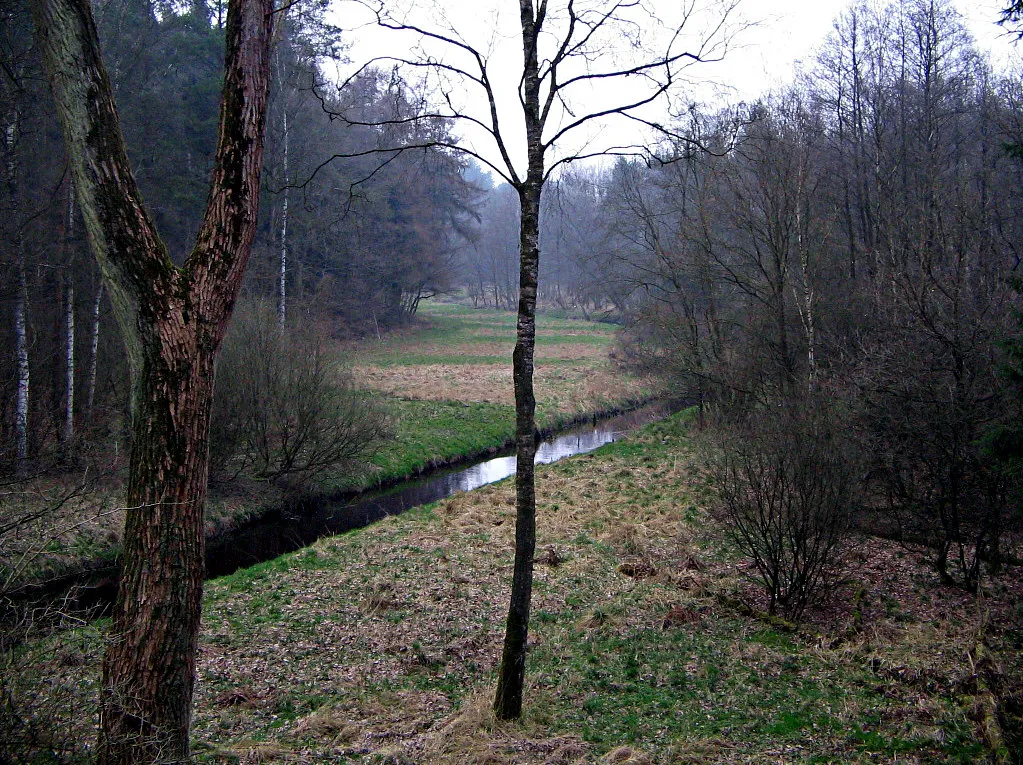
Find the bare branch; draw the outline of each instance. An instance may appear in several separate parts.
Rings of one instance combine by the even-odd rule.
[[[449,112],[422,113],[404,121],[410,123],[440,119],[469,123],[481,129],[492,138],[506,167],[500,169],[474,152],[455,147],[467,155],[482,161],[513,186],[521,182],[514,167],[501,127],[497,109],[497,101],[490,77],[487,58],[476,48],[453,36],[431,31],[417,25],[396,22],[384,13],[380,4],[374,11],[378,26],[395,32],[411,32],[430,40],[451,46],[469,55],[476,64],[478,74],[461,67],[429,57],[419,60],[393,56],[378,56],[367,61],[337,87],[339,91],[383,62],[452,75],[466,83],[470,83],[480,88],[487,99],[490,120],[489,124],[481,119],[457,110],[450,99],[450,91],[441,91],[445,101],[450,108]],[[325,102],[320,96],[321,105],[329,115],[339,117],[348,124],[370,126],[401,123],[385,121],[355,121],[345,114],[326,109]],[[365,7],[370,7],[359,0],[352,0]]]

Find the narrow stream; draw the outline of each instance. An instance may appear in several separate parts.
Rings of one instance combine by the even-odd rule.
[[[273,510],[207,543],[207,578],[218,577],[309,545],[321,537],[342,533],[425,504],[507,478],[515,473],[515,456],[509,452],[459,468],[436,470],[418,479],[402,483],[384,490],[363,493],[337,501],[321,498],[303,500],[290,507]],[[669,404],[660,401],[626,413],[568,429],[542,442],[536,456],[536,463],[551,463],[567,457],[587,453],[616,440],[639,427],[664,418],[675,409]],[[28,605],[60,601],[66,609],[92,612],[95,616],[107,612],[116,597],[118,573],[115,565],[63,577],[25,591],[17,599]]]
[[[400,484],[385,491],[364,493],[348,501],[334,502],[315,500],[262,517],[250,526],[235,531],[222,541],[209,545],[207,559],[207,576],[211,578],[228,574],[238,569],[307,546],[320,537],[341,533],[437,500],[507,478],[515,473],[515,454],[505,454],[465,467],[439,471],[420,479]],[[641,426],[664,418],[670,411],[668,405],[657,403],[623,414],[565,431],[543,442],[538,449],[535,462],[542,464],[589,452],[615,440]]]

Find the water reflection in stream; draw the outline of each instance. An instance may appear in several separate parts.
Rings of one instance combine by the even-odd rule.
[[[515,455],[493,457],[468,467],[443,471],[378,492],[367,493],[343,502],[309,502],[290,511],[275,512],[248,527],[232,533],[230,537],[209,546],[207,557],[207,576],[212,577],[225,575],[238,569],[308,545],[320,537],[344,532],[437,500],[507,478],[515,473]],[[567,457],[590,452],[645,424],[661,419],[670,412],[666,404],[653,404],[628,413],[572,429],[542,443],[536,455],[536,463],[550,463]]]

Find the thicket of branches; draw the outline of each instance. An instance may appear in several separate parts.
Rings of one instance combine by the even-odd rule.
[[[840,581],[848,538],[858,500],[858,460],[851,445],[843,441],[838,419],[823,401],[794,400],[728,419],[711,430],[714,449],[708,460],[722,500],[724,527],[733,544],[750,556],[757,578],[767,593],[769,613],[799,618],[807,607],[815,605]]]
[[[355,390],[351,374],[343,359],[327,345],[315,326],[293,325],[282,331],[266,306],[244,306],[235,317],[218,361],[217,383],[211,427],[211,462],[214,472],[228,477],[243,473],[264,480],[302,483],[326,472],[356,468],[366,452],[386,435],[384,416],[364,392]]]
[[[623,213],[607,236],[629,248],[619,283],[629,285],[627,353],[634,363],[669,375],[677,391],[693,401],[737,414],[768,410],[780,403],[826,397],[841,406],[849,426],[843,437],[865,456],[863,523],[929,549],[940,577],[975,589],[986,564],[998,568],[1006,531],[1019,528],[1019,479],[992,445],[993,434],[1013,432],[1019,412],[1019,381],[1007,372],[1006,342],[1018,336],[1019,295],[1010,281],[1019,264],[1023,166],[1011,148],[1022,136],[1020,77],[996,75],[977,52],[951,4],[935,0],[908,0],[881,7],[855,3],[838,18],[834,30],[799,84],[751,107],[736,151],[722,157],[689,153],[667,166],[652,169],[624,164],[613,171],[607,202]],[[711,142],[730,128],[731,114],[694,116],[693,136]]]

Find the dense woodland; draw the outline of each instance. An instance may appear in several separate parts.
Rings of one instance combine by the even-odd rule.
[[[834,580],[843,538],[852,526],[923,545],[944,582],[975,591],[1007,562],[1018,565],[1023,481],[1023,279],[1023,76],[991,69],[948,0],[851,3],[794,83],[751,104],[691,106],[650,158],[566,165],[545,187],[541,225],[540,305],[622,326],[615,358],[630,369],[658,375],[671,395],[700,407],[713,449],[709,458],[733,538],[751,557],[768,593],[770,611],[798,618]],[[326,2],[297,4],[280,17],[274,49],[262,203],[256,244],[243,291],[243,333],[254,359],[283,355],[271,327],[303,327],[294,362],[322,341],[386,333],[413,319],[422,298],[458,291],[480,306],[514,310],[519,292],[518,194],[451,149],[453,125],[438,119],[415,120],[428,103],[398,71],[371,70],[338,89],[326,74],[346,56],[346,37],[330,25]],[[96,263],[89,252],[48,85],[24,2],[0,0],[0,122],[3,128],[3,183],[0,187],[0,467],[6,475],[79,466],[90,453],[115,451],[126,437],[127,364]],[[206,203],[222,74],[224,7],[211,1],[100,0],[94,7],[137,181],[175,262],[189,254]],[[272,479],[293,471],[280,455],[262,454],[235,433],[243,392],[214,410],[214,469]],[[220,375],[226,396],[243,384],[245,350],[228,344]],[[294,472],[352,458],[357,449],[308,459]],[[381,436],[379,422],[357,425],[356,447]]]
[[[263,208],[246,294],[296,321],[313,310],[338,336],[383,331],[412,317],[420,298],[454,286],[456,257],[472,234],[480,190],[465,179],[465,163],[441,150],[373,154],[378,149],[423,140],[391,130],[360,129],[333,123],[330,115],[343,105],[376,114],[405,114],[416,107],[398,76],[383,72],[359,80],[340,94],[323,85],[319,65],[344,52],[334,30],[323,21],[325,7],[308,4],[285,17],[274,51]],[[116,428],[126,405],[126,373],[121,345],[73,197],[67,162],[25,4],[11,2],[4,10],[2,99],[4,114],[3,259],[4,347],[12,350],[2,360],[4,460],[48,457],[90,429],[101,437]],[[215,144],[223,52],[223,8],[202,3],[186,6],[117,1],[96,6],[107,66],[115,86],[124,134],[142,193],[173,258],[180,263],[191,248],[206,200]],[[330,162],[335,155],[354,155]]]

